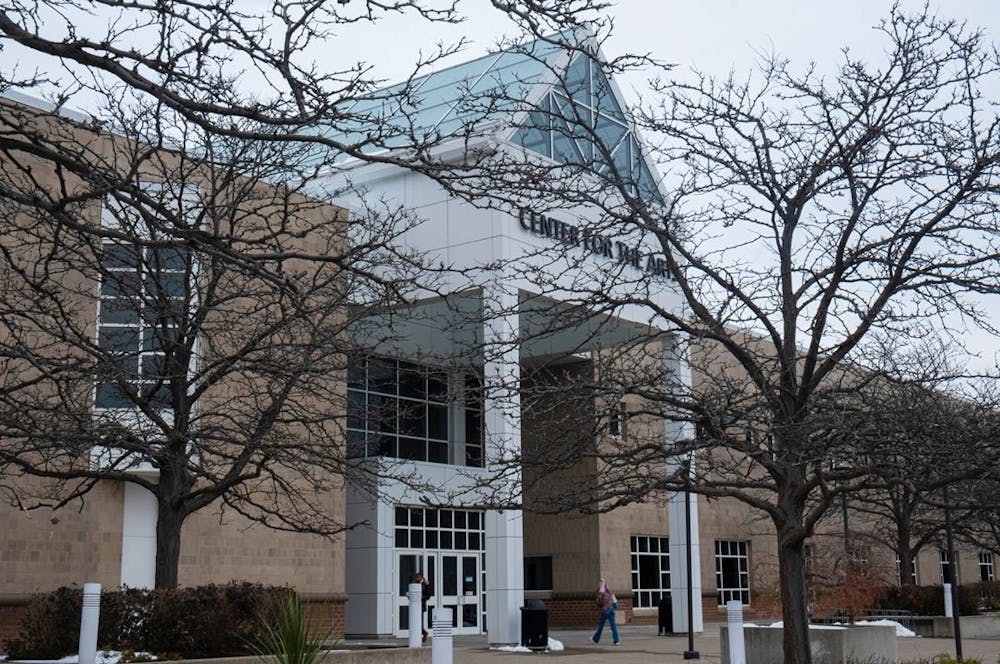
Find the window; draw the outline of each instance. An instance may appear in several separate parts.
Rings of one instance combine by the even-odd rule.
[[[643,156],[643,152],[631,125],[617,101],[601,64],[591,54],[581,53],[570,63],[562,86],[557,85],[540,100],[536,109],[512,139],[526,149],[566,164],[592,164],[598,173],[615,169],[615,177],[623,179],[630,191],[648,200],[663,203],[662,197]]]
[[[627,423],[628,413],[626,403],[623,401],[618,403],[617,409],[610,412],[609,415],[607,428],[609,435],[620,437],[625,439],[627,435]]]
[[[169,369],[183,315],[191,299],[191,268],[187,251],[184,247],[149,248],[137,243],[107,241],[102,246],[100,259],[102,275],[99,294],[97,320],[97,343],[104,356],[97,379],[94,407],[104,409],[124,409],[146,402],[156,408],[171,408],[169,385],[172,376]]]
[[[485,551],[485,514],[480,511],[397,506],[395,512],[394,542],[396,548],[472,551]]]
[[[942,583],[951,583],[956,584],[960,583],[960,567],[956,562],[954,572],[954,581],[952,578],[950,567],[950,561],[948,555],[948,551],[944,549],[940,549],[939,552],[940,570]]]
[[[916,555],[911,560],[911,571],[909,584],[914,585],[918,585],[918,568]],[[901,575],[901,562],[899,557],[897,554],[895,561],[897,580],[901,586],[903,583]]]
[[[469,373],[465,375],[464,398],[465,452],[465,465],[472,467],[483,467],[483,408],[481,376]]]
[[[525,590],[540,591],[551,591],[553,586],[552,581],[552,556],[529,556],[524,558],[524,578]]]
[[[865,570],[869,565],[871,554],[871,549],[870,545],[860,543],[856,542],[852,542],[850,547],[849,564],[851,569],[856,570]]]
[[[728,601],[738,600],[745,605],[750,605],[749,567],[748,562],[748,541],[738,541],[716,540],[715,545],[715,554],[717,597],[719,606],[724,606]]]
[[[446,372],[404,361],[377,357],[351,358],[348,368],[348,394],[347,421],[348,449],[351,456],[384,456],[439,463],[450,463],[449,442],[454,438],[451,434],[448,377]],[[482,403],[470,398],[465,408],[466,466],[482,466]]]
[[[670,597],[669,538],[650,536],[632,536],[630,539],[633,604],[635,608],[657,607],[661,599]]]
[[[993,556],[992,552],[984,551],[979,553],[979,568],[981,581],[994,581],[995,577],[994,572]]]

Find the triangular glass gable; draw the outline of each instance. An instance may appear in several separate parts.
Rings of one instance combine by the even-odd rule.
[[[612,170],[625,181],[630,193],[638,192],[643,198],[663,204],[662,198],[653,176],[643,158],[641,148],[623,110],[615,97],[611,84],[599,62],[590,54],[580,52],[568,67],[563,81],[555,84],[544,96],[525,124],[515,132],[512,141],[526,149],[567,164],[589,164],[602,174]]]

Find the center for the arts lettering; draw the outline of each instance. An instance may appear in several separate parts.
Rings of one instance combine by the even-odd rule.
[[[556,242],[570,247],[581,248],[590,253],[613,259],[655,276],[669,278],[665,260],[652,254],[646,254],[645,265],[642,260],[644,255],[640,247],[628,245],[620,241],[615,241],[604,235],[586,230],[582,230],[575,226],[557,219],[524,209],[519,209],[519,222],[522,229],[534,235],[549,238]]]

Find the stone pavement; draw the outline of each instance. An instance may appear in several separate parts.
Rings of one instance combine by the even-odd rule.
[[[558,659],[558,664],[681,664],[687,645],[687,637],[658,637],[655,625],[625,626],[620,628],[621,646],[613,646],[607,629],[599,646],[590,641],[592,631],[574,630],[552,630],[550,636],[562,642],[565,650],[543,653],[513,653],[489,650],[485,637],[454,637],[454,664],[540,664],[543,659]],[[900,662],[927,660],[940,653],[954,654],[954,641],[949,639],[915,638],[899,638],[897,642]],[[978,658],[985,664],[998,664],[1000,655],[1000,639],[963,639],[963,653],[966,658]],[[704,634],[695,634],[695,648],[701,655],[700,663],[717,664],[721,662],[718,624],[709,623]]]

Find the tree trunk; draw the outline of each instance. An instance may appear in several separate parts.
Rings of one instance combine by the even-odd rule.
[[[782,607],[784,664],[811,664],[805,578],[804,539],[800,536],[801,524],[778,525],[780,594]]]
[[[184,519],[183,515],[162,502],[158,502],[158,512],[156,534],[155,588],[175,588],[178,584],[178,571],[181,535],[181,529]]]
[[[896,547],[899,560],[899,571],[900,587],[913,586],[916,582],[912,573],[914,556],[910,546],[910,538],[908,529],[900,528]]]

